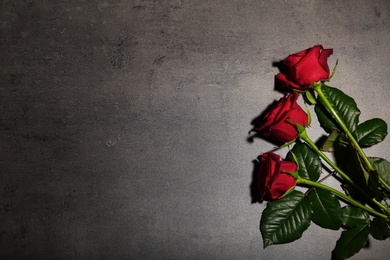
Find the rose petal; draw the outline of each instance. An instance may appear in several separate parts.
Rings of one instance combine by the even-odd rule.
[[[296,181],[294,177],[287,173],[280,173],[279,171],[279,174],[275,175],[273,179],[272,180],[272,184],[269,188],[267,194],[268,200],[273,200],[277,199],[285,193],[286,191],[295,186]]]
[[[288,56],[283,63],[285,65],[289,67],[295,66],[301,59],[303,57],[311,50],[309,49],[307,49],[295,54],[293,54]]]
[[[290,80],[288,80],[285,74],[281,73],[277,74],[276,77],[277,81],[278,81],[282,84],[286,86],[289,86],[290,84]]]
[[[319,62],[323,68],[324,68],[327,73],[329,74],[330,70],[329,71],[329,67],[327,63],[327,60],[330,55],[333,54],[333,49],[323,49],[319,57]]]
[[[329,76],[329,74],[318,61],[320,55],[320,51],[322,46],[318,45],[313,47],[309,53],[298,62],[294,68],[295,74],[295,78],[297,83],[304,86],[308,86],[314,82],[325,79]]]
[[[259,162],[258,183],[257,183],[260,194],[260,198],[259,196],[260,201],[264,201],[267,191],[270,187],[269,184],[272,177],[275,173],[277,166],[280,161],[280,156],[274,153],[270,152],[266,153],[265,153],[258,157]]]

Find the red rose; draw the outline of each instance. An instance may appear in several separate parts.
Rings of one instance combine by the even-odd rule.
[[[305,127],[308,123],[308,117],[304,110],[300,107],[296,101],[299,95],[297,92],[294,92],[285,97],[282,98],[274,104],[270,111],[266,113],[262,120],[262,123],[258,126],[256,126],[254,130],[276,142],[281,144],[292,141],[299,135],[298,131],[296,127],[296,123]]]
[[[333,53],[333,49],[323,49],[322,45],[317,45],[313,47],[302,51],[296,54],[289,55],[284,61],[283,63],[288,69],[286,72],[277,74],[276,77],[278,81],[287,86],[294,88],[294,89],[305,90],[314,82],[327,79],[329,76],[329,67],[327,63],[327,58]]]
[[[297,170],[297,166],[294,162],[286,161],[281,161],[280,156],[271,152],[266,153],[258,157],[259,162],[258,181],[257,185],[259,190],[259,199],[261,203],[264,200],[273,200],[277,199],[281,196],[287,191],[295,186],[296,182],[295,178],[287,172],[294,172]]]

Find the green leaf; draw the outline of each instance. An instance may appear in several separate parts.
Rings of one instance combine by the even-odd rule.
[[[346,206],[342,208],[342,225],[345,227],[349,228],[354,227],[360,225],[364,225],[370,222],[369,216],[365,211],[359,208],[351,206]]]
[[[389,227],[387,223],[384,219],[380,218],[374,218],[370,226],[370,233],[372,236],[374,238],[378,240],[384,240],[390,237],[390,231]]]
[[[374,119],[368,120],[363,123],[359,125],[353,133],[356,139],[360,146],[364,147],[368,147],[379,143],[384,140],[387,134],[387,126],[386,122],[381,119],[375,118]]]
[[[342,223],[341,217],[342,213],[341,207],[339,201],[333,194],[328,191],[319,189],[313,189],[310,193],[308,197],[311,204],[312,209],[313,213],[312,218],[313,222],[320,226],[324,228],[335,230],[339,229]]]
[[[317,102],[314,109],[317,116],[319,122],[322,127],[326,132],[330,133],[334,131],[341,131],[338,129],[340,128],[336,126],[336,122],[332,119],[330,115],[323,106],[320,102]]]
[[[332,253],[333,259],[345,259],[350,257],[360,251],[360,249],[364,247],[367,242],[368,237],[369,233],[369,227],[368,222],[367,224],[361,225],[356,226],[347,230],[343,231]]]
[[[368,172],[364,166],[361,158],[357,151],[351,147],[347,147],[346,149],[337,149],[335,152],[335,156],[337,164],[341,166],[340,167],[356,184],[365,190],[370,196],[374,196],[377,200],[382,200],[383,196],[383,191],[379,188],[378,177],[377,172]],[[354,197],[358,199],[362,197],[360,192],[356,192],[353,187],[354,186],[344,185]]]
[[[318,180],[321,173],[322,166],[321,165],[321,161],[318,155],[304,143],[296,143],[292,149],[289,152],[286,157],[289,160],[297,163],[298,167],[298,172],[300,177],[314,181]]]
[[[352,132],[356,129],[359,121],[360,110],[358,108],[354,99],[350,97],[337,88],[330,87],[323,84],[321,88],[326,97],[333,108],[343,121],[346,125],[348,129]],[[340,128],[335,122],[333,118],[328,111],[323,105],[318,105],[322,102],[317,102],[315,109],[319,120],[322,127],[329,133]]]
[[[341,146],[344,148],[348,143],[343,134],[336,130],[334,130],[326,139],[322,145],[321,150],[327,152],[334,152],[337,147]]]
[[[378,172],[374,171],[368,172],[364,166],[361,158],[359,154],[358,156],[357,150],[353,150],[353,151],[355,155],[354,159],[355,159],[357,164],[360,165],[360,169],[363,174],[363,175],[366,180],[365,185],[362,185],[363,189],[367,184],[367,191],[371,194],[379,201],[383,199],[383,193],[381,189],[380,188]]]
[[[390,186],[390,162],[382,158],[374,157],[369,157],[368,159],[373,166],[377,171],[378,175]]]
[[[282,199],[277,200],[268,203],[267,206],[263,212],[260,223],[260,228],[263,240],[264,248],[273,244],[277,244],[288,243],[300,238],[302,234],[310,225],[312,212],[309,202],[302,192],[294,191]]]

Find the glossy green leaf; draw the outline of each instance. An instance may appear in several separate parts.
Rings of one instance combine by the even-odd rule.
[[[319,122],[322,128],[328,133],[330,133],[334,131],[339,131],[339,127],[337,126],[335,121],[332,119],[330,115],[323,106],[320,102],[317,102],[314,109],[317,116]]]
[[[371,233],[372,237],[378,240],[384,240],[390,237],[390,231],[389,226],[386,221],[382,218],[374,218],[372,222],[371,220],[370,231],[370,235]]]
[[[282,199],[274,201],[268,203],[267,206],[263,212],[260,223],[260,230],[262,235],[264,248],[273,244],[277,244],[288,243],[300,238],[302,234],[310,225],[312,212],[309,202],[302,192],[294,191]]]
[[[387,134],[387,126],[386,122],[381,119],[375,118],[374,119],[368,120],[363,123],[359,125],[353,133],[360,146],[364,147],[368,147],[379,143],[384,140]]]
[[[384,159],[376,157],[369,157],[368,159],[377,171],[379,176],[390,186],[390,162]]]
[[[341,207],[339,201],[333,194],[328,191],[319,189],[313,189],[310,193],[308,197],[311,204],[312,209],[313,213],[312,218],[313,222],[322,227],[328,229],[337,230],[341,227],[342,221],[342,212]]]
[[[373,195],[378,201],[380,201],[384,199],[385,195],[382,189],[381,188],[379,181],[379,175],[378,171],[373,171],[367,172],[366,170],[367,174],[368,176],[369,174],[367,185],[369,193]],[[375,169],[375,166],[374,167]]]
[[[364,225],[368,223],[369,223],[369,215],[363,210],[359,208],[351,206],[346,206],[342,208],[342,225],[345,227],[349,228],[354,227],[360,225]]]
[[[349,147],[348,148],[339,150],[335,152],[336,161],[337,161],[343,171],[358,185],[366,191],[369,195],[374,197],[380,200],[383,198],[383,193],[379,187],[378,178],[377,172],[368,172],[364,166],[364,164],[360,156],[356,150]],[[350,192],[357,198],[361,197],[361,194],[357,193],[353,190],[349,189]],[[348,185],[344,187],[348,188]]]
[[[292,149],[289,152],[286,157],[289,160],[297,163],[298,167],[298,172],[300,177],[314,181],[318,180],[321,173],[322,166],[321,165],[321,161],[318,155],[304,143],[296,143]]]
[[[350,97],[337,88],[330,87],[323,84],[321,88],[325,96],[333,108],[346,125],[351,132],[355,131],[359,121],[360,110],[358,108],[354,99]],[[329,133],[335,130],[340,128],[335,122],[333,118],[326,108],[322,105],[317,105],[322,102],[317,102],[315,110],[317,114],[320,123],[323,128]]]
[[[360,249],[364,247],[367,242],[368,237],[369,233],[369,227],[368,222],[367,224],[355,226],[347,230],[343,231],[339,239],[336,244],[336,246],[332,253],[332,259],[345,259],[350,257],[360,251]]]

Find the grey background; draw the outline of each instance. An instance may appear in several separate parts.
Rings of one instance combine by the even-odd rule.
[[[89,1],[16,0],[1,2],[0,75],[1,118],[0,129],[0,258],[17,259],[322,259],[328,259],[340,232],[321,229],[312,224],[300,240],[290,244],[269,247],[263,251],[261,237],[258,229],[260,216],[265,204],[252,204],[249,187],[252,180],[253,160],[260,154],[275,147],[261,139],[247,142],[252,120],[282,94],[274,90],[274,75],[279,71],[271,63],[284,59],[287,55],[318,44],[335,50],[329,61],[331,68],[339,58],[338,70],[331,84],[354,97],[362,112],[361,121],[377,116],[390,123],[388,76],[390,72],[390,1],[281,1],[242,0],[238,1],[188,1],[182,0],[160,1]],[[386,259],[390,253],[390,241],[380,242],[372,241],[370,248],[362,250],[354,259]],[[390,159],[389,140],[367,150],[368,155]],[[323,133],[315,123],[309,131],[315,140]],[[288,150],[284,149],[278,152],[283,157]]]

